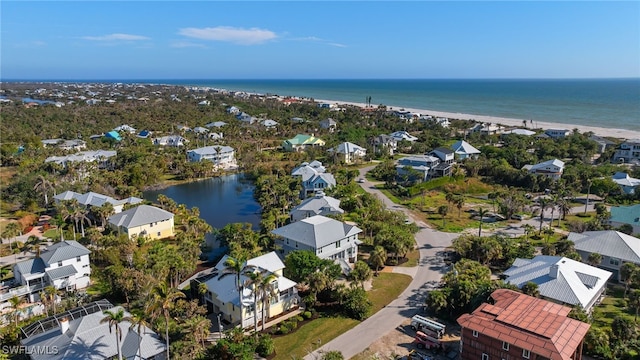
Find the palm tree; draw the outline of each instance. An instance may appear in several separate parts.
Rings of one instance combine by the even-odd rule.
[[[540,211],[539,228],[539,232],[542,232],[542,228],[544,217],[544,211],[550,207],[550,200],[544,197],[539,197],[538,199],[538,203],[537,207],[538,207]]]
[[[443,229],[445,226],[445,218],[448,212],[448,207],[447,205],[443,205],[438,207],[438,214],[441,215],[443,223]]]
[[[374,267],[375,271],[375,275],[377,276],[381,267],[383,267],[387,259],[387,254],[385,248],[382,246],[376,246],[372,252],[371,253],[369,260],[372,266]]]
[[[257,308],[258,298],[259,292],[257,288],[257,284],[261,283],[264,277],[262,271],[253,271],[253,272],[249,271],[245,273],[248,278],[244,285],[246,287],[253,287],[252,291],[254,300],[253,301],[254,328],[254,333],[257,340]],[[240,298],[240,303],[242,302],[242,298]]]
[[[1,236],[9,240],[9,248],[13,253],[13,249],[12,240],[15,240],[15,237],[21,234],[21,227],[19,223],[17,222],[12,222],[8,224],[7,224],[4,231],[3,231]]]
[[[465,202],[465,198],[464,195],[460,195],[455,197],[455,204],[458,210],[458,216],[460,219],[461,214],[461,210]]]
[[[144,317],[142,313],[133,313],[122,320],[130,322],[130,330],[135,328],[138,335],[138,345],[137,354],[138,358],[142,358],[141,349],[141,344],[143,336],[143,332],[145,328],[150,326]]]
[[[48,204],[48,191],[53,189],[53,184],[42,175],[38,175],[38,180],[34,186],[33,190],[40,192],[44,195],[44,201],[46,207]]]
[[[20,316],[20,312],[19,308],[22,303],[24,303],[24,299],[20,297],[16,296],[14,296],[9,299],[10,307],[13,308],[13,312],[12,312],[16,327],[18,326],[18,321]]]
[[[484,218],[489,212],[488,210],[481,207],[480,207],[478,211],[478,216],[480,216],[479,231],[479,235],[477,236],[481,237],[482,227],[483,222]]]
[[[115,328],[117,351],[118,359],[122,360],[122,356],[120,342],[122,339],[122,330],[119,325],[124,319],[125,321],[124,311],[122,308],[118,308],[114,311],[106,310],[102,313],[106,316],[101,319],[100,323],[108,323],[110,334],[112,331],[112,327]]]
[[[90,226],[91,224],[91,219],[87,216],[89,212],[89,210],[85,207],[79,207],[78,210],[77,214],[77,218],[80,223],[81,229],[81,234],[83,238],[85,237],[85,233],[84,224],[86,221]]]
[[[246,264],[245,260],[236,259],[232,257],[227,257],[224,263],[225,268],[218,278],[219,279],[232,275],[236,276],[236,286],[239,296],[240,309],[241,319],[241,327],[242,325],[242,319],[243,315],[242,306],[242,293],[243,285],[241,281],[241,276],[251,272],[256,266]]]
[[[309,274],[307,280],[311,294],[315,304],[317,300],[317,294],[323,290],[328,286],[329,279],[326,273],[317,270]]]
[[[152,288],[151,293],[151,301],[147,305],[147,309],[154,317],[163,316],[165,319],[165,335],[167,351],[167,359],[171,359],[170,355],[169,324],[170,312],[173,308],[175,303],[179,298],[183,298],[185,297],[184,293],[177,289],[169,286],[167,282],[163,281]]]
[[[44,288],[44,293],[48,299],[48,301],[51,301],[53,309],[53,314],[57,313],[56,312],[56,300],[57,290],[53,285],[49,285]]]
[[[553,224],[554,216],[556,208],[560,201],[560,199],[557,194],[553,194],[551,197],[549,202],[550,202],[549,206],[551,210],[551,217],[549,225],[551,227],[553,227]]]
[[[270,301],[273,297],[278,295],[277,290],[276,284],[274,282],[278,277],[274,274],[270,274],[267,276],[263,277],[262,281],[257,284],[259,293],[260,291],[262,302],[261,312],[262,318],[262,331],[264,331],[266,319],[265,310],[270,308]]]
[[[114,214],[115,212],[114,208],[112,203],[108,202],[103,203],[100,207],[95,207],[97,206],[92,207],[92,211],[101,219],[101,225],[103,228],[105,227],[107,218]]]
[[[602,260],[602,256],[598,253],[594,252],[590,254],[588,258],[588,263],[593,266],[596,266],[600,264]]]
[[[209,319],[201,315],[195,315],[197,316],[187,319],[185,322],[186,329],[187,329],[197,344],[201,346],[200,350],[204,350],[206,346],[205,341],[209,335],[210,332],[211,322]]]
[[[558,228],[560,225],[560,219],[565,220],[567,214],[571,212],[571,207],[569,201],[564,197],[563,197],[559,199],[558,206],[559,212],[561,213],[561,217],[558,218]]]

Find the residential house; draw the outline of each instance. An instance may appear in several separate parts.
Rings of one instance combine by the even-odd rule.
[[[47,139],[41,141],[44,147],[52,146],[56,146],[63,150],[74,150],[78,151],[86,148],[86,142],[82,140],[78,139],[67,140],[59,139]]]
[[[177,130],[181,132],[188,132],[193,130],[189,127],[184,125],[178,124],[176,127]]]
[[[241,112],[235,115],[236,119],[244,123],[249,124],[253,124],[258,119],[244,112]]]
[[[379,154],[384,154],[393,155],[397,147],[398,140],[395,138],[385,134],[382,134],[375,137],[371,140],[371,145],[372,143],[374,149],[374,153]]]
[[[504,129],[501,125],[497,124],[489,123],[479,123],[470,128],[469,131],[471,133],[479,133],[482,135],[494,135],[502,133]]]
[[[319,124],[322,129],[327,129],[331,132],[335,131],[335,130],[337,127],[337,123],[334,119],[330,118],[326,118],[326,119],[321,120]]]
[[[114,131],[121,132],[127,132],[132,134],[136,133],[136,129],[128,125],[124,124],[125,125],[121,125],[113,129]]]
[[[302,123],[306,122],[306,119],[299,117],[292,117],[291,120],[293,123]]]
[[[175,236],[174,223],[174,214],[156,207],[148,205],[141,205],[111,216],[108,218],[108,222],[111,227],[119,232],[127,235],[131,239],[139,237],[145,237],[151,239],[157,239],[171,237]]]
[[[199,106],[210,106],[211,104],[210,100],[203,100],[198,103]]]
[[[187,156],[190,162],[196,162],[206,160],[213,162],[217,166],[224,168],[229,168],[234,167],[236,163],[235,156],[235,152],[234,148],[227,146],[221,146],[218,145],[214,146],[208,146],[187,151]]]
[[[469,158],[477,158],[481,152],[477,149],[467,142],[463,140],[459,140],[452,145],[451,148],[454,152],[458,160],[463,160]]]
[[[548,129],[544,131],[546,135],[553,139],[559,139],[564,138],[570,135],[572,131],[565,129]]]
[[[455,163],[455,153],[451,149],[443,147],[438,147],[427,154],[436,157],[440,159],[440,163],[436,167],[432,169],[432,178],[447,176],[451,176],[453,164]]]
[[[184,145],[190,141],[179,135],[167,135],[169,136],[165,136],[153,139],[153,145],[164,146],[177,147],[186,146]]]
[[[399,178],[406,178],[407,181],[425,181],[434,177],[435,171],[434,169],[441,163],[438,157],[427,155],[416,155],[414,156],[410,156],[399,159],[396,165],[396,171]]]
[[[626,224],[631,226],[633,230],[632,234],[640,235],[640,204],[629,206],[612,206],[610,209],[610,214],[609,223],[612,227],[617,228],[621,226]]]
[[[340,200],[334,198],[329,196],[326,196],[324,192],[318,191],[313,196],[306,199],[300,204],[293,208],[289,213],[292,222],[298,221],[307,218],[317,215],[324,215],[322,216],[343,214],[344,210],[340,208]]]
[[[620,280],[619,270],[624,263],[630,262],[640,266],[640,239],[617,231],[609,230],[604,231],[586,231],[582,233],[569,233],[567,239],[573,242],[576,250],[580,255],[583,260],[587,263],[590,253],[597,253],[601,255],[602,259],[598,266],[613,273],[612,279]]]
[[[109,196],[93,192],[89,192],[82,194],[71,191],[66,191],[54,196],[54,200],[56,204],[61,202],[75,199],[79,204],[88,207],[94,206],[99,207],[106,203],[110,203],[113,205],[114,213],[120,213],[123,209],[124,205],[130,204],[131,205],[142,203],[144,200],[136,197],[131,197],[121,200],[117,200]]]
[[[275,129],[278,124],[279,123],[271,119],[261,120],[261,125],[262,125],[268,129]]]
[[[214,314],[219,314],[222,320],[235,326],[240,325],[242,329],[254,326],[254,315],[257,316],[258,324],[261,324],[263,307],[262,296],[258,294],[258,305],[254,312],[254,291],[253,286],[243,286],[239,291],[235,274],[223,276],[228,255],[225,255],[216,265],[214,269],[208,274],[195,279],[195,283],[204,283],[207,288],[204,298],[208,311]],[[276,295],[268,302],[268,306],[264,309],[266,319],[270,319],[297,308],[300,301],[297,291],[295,282],[283,276],[283,270],[285,266],[282,261],[274,251],[264,255],[250,259],[243,265],[255,272],[262,272],[265,277],[274,274],[275,278],[271,284]],[[248,277],[243,273],[240,277],[240,284],[247,284]]]
[[[234,115],[239,113],[241,111],[235,106],[231,106],[226,109],[226,112],[230,114],[234,114]]]
[[[204,135],[208,133],[209,131],[209,129],[202,127],[195,127],[193,130],[194,133],[200,135]]]
[[[628,195],[634,195],[636,188],[640,186],[640,179],[632,178],[626,173],[621,172],[617,172],[612,176],[612,180],[617,184],[618,184],[623,192]]]
[[[119,142],[119,141],[123,140],[122,139],[120,135],[117,131],[113,130],[109,132],[108,131],[105,135],[104,133],[104,137],[108,139],[112,139]]]
[[[414,142],[418,140],[418,138],[412,135],[405,131],[398,131],[394,132],[389,135],[393,138],[398,142],[405,140],[405,141]]]
[[[633,163],[635,164],[640,163],[640,139],[633,139],[631,140],[627,140],[620,145],[613,156],[613,160],[617,162],[624,163]]]
[[[366,154],[366,149],[355,144],[348,142],[343,142],[334,148],[329,150],[339,158],[339,160],[345,162],[346,164],[350,164],[355,162],[359,159],[363,158]]]
[[[116,312],[123,308],[113,306],[109,301],[102,299],[40,320],[21,329],[22,333],[21,345],[24,352],[32,360],[59,360],[82,359],[92,360],[105,359],[117,359],[118,353],[118,343],[113,327],[107,322],[102,321],[105,317],[104,311]],[[133,325],[128,320],[131,316],[130,312],[124,311],[124,320],[118,324],[120,335],[120,353],[123,359],[138,359],[161,360],[166,358],[166,344],[150,327]]]
[[[283,141],[282,146],[285,151],[294,152],[302,152],[308,148],[317,147],[321,147],[325,145],[324,141],[311,135],[297,134],[294,138],[288,139]]]
[[[591,325],[567,317],[572,308],[506,289],[497,289],[491,295],[488,302],[484,303],[471,313],[460,316],[457,321],[461,328],[460,349],[459,360],[519,359],[582,360],[583,340]]]
[[[110,158],[115,157],[117,153],[116,151],[102,150],[98,150],[94,151],[88,151],[80,152],[73,154],[65,156],[52,156],[45,159],[45,163],[50,162],[54,162],[63,166],[66,167],[67,163],[72,162],[89,162],[96,163],[99,168],[108,168],[110,165]]]
[[[214,127],[219,128],[223,127],[224,126],[228,124],[226,123],[221,121],[217,121],[215,122],[211,122],[205,125],[205,127],[210,128]]]
[[[208,134],[208,138],[214,140],[220,140],[224,137],[222,132],[218,133],[214,132],[212,132]]]
[[[354,264],[357,260],[357,254],[358,246],[361,242],[358,238],[358,234],[363,231],[356,226],[347,224],[343,222],[320,215],[316,215],[308,218],[302,219],[271,231],[271,233],[277,236],[276,244],[280,246],[284,255],[296,250],[308,250],[312,251],[319,257],[323,259],[340,259]]]
[[[529,130],[525,129],[510,129],[512,130],[505,131],[501,134],[504,135],[514,135],[531,136],[536,134],[536,132],[534,131]]]
[[[540,255],[530,259],[517,258],[511,267],[502,273],[506,276],[506,282],[521,288],[529,282],[536,283],[541,296],[551,301],[570,306],[579,306],[589,313],[593,306],[600,301],[605,291],[607,282],[612,275],[611,272],[577,261],[565,257]]]
[[[317,161],[313,161],[312,163],[303,163],[292,171],[291,176],[300,178],[302,185],[301,198],[304,198],[308,195],[320,191],[334,187],[336,183],[335,177],[331,174],[325,172],[325,169],[321,162]]]
[[[560,179],[562,175],[564,168],[564,162],[560,160],[556,159],[546,161],[533,165],[526,165],[522,168],[526,170],[530,173],[538,175],[543,175],[550,178],[555,179]]]
[[[39,293],[47,286],[52,286],[60,290],[72,290],[83,289],[89,286],[91,270],[89,257],[90,251],[76,241],[68,240],[59,242],[47,247],[38,257],[16,263],[13,267],[16,287],[12,288],[8,292],[0,294],[0,304],[13,296],[26,296],[29,302],[34,302],[40,300]]]
[[[323,103],[319,103],[316,105],[320,108],[327,109],[332,109],[338,106],[336,105],[338,104]]]
[[[605,138],[595,135],[592,134],[589,138],[591,140],[597,143],[598,147],[598,153],[602,154],[603,153],[608,149],[616,146],[616,142],[610,140],[606,138]]]

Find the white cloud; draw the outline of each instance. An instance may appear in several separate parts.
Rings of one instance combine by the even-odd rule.
[[[117,33],[101,36],[85,36],[81,39],[92,41],[131,41],[150,40],[148,37],[137,35]]]
[[[340,43],[332,42],[332,41],[313,36],[306,36],[308,37],[292,38],[289,40],[299,41],[303,41],[314,42],[323,44],[336,47],[345,48],[348,46]]]
[[[251,45],[260,44],[277,38],[278,36],[273,32],[269,30],[254,28],[247,29],[222,26],[210,28],[184,28],[179,30],[179,34],[188,37],[204,40],[222,41],[245,45]]]
[[[336,47],[345,48],[348,46],[343,44],[337,43],[327,43],[328,45]]]
[[[183,41],[177,41],[170,44],[170,46],[174,48],[187,48],[191,47],[202,48],[208,48],[203,44],[195,43]]]

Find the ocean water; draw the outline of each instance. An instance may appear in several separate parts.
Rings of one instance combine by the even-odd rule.
[[[299,96],[312,98],[364,103],[370,95],[373,106],[381,104],[398,108],[402,107],[437,111],[483,115],[547,122],[636,130],[640,130],[640,78],[630,79],[521,80],[426,80],[276,80],[163,80],[129,81],[183,85],[202,86],[285,96]]]

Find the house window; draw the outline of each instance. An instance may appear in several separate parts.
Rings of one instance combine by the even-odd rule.
[[[161,236],[161,232],[157,232],[157,236]]]
[[[62,265],[62,261],[59,261],[58,263],[58,267],[61,267]]]
[[[619,266],[619,259],[615,258],[610,258],[609,263],[611,264],[609,265]]]
[[[482,356],[482,360],[489,360],[489,355],[485,353],[483,353]]]
[[[529,359],[530,357],[530,351],[525,349],[523,349],[522,357],[526,359]]]
[[[472,333],[473,337],[476,337],[477,339],[478,335],[478,331],[473,330]]]
[[[509,349],[509,343],[503,341],[502,345],[502,349],[508,351]]]
[[[341,242],[342,241],[337,241],[336,244],[336,248],[340,248]]]
[[[81,260],[81,256],[77,256],[76,259],[77,262],[80,262]]]

